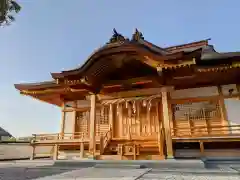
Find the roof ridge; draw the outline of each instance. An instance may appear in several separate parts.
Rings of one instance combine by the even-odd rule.
[[[163,49],[168,50],[173,50],[185,48],[189,46],[192,47],[203,45],[206,44],[204,45],[208,45],[208,41],[212,39],[210,38],[207,39],[198,41],[195,41],[188,43],[178,45],[166,47]]]

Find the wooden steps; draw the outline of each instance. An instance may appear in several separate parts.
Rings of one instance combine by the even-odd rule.
[[[149,140],[151,141],[143,140],[134,140],[118,139],[119,140],[114,139],[112,140],[111,140],[107,147],[106,147],[103,155],[105,155],[116,154],[118,151],[118,146],[121,144],[125,145],[129,145],[134,144],[139,145],[139,148],[140,152],[149,153],[159,153],[159,146],[157,141],[155,140]]]

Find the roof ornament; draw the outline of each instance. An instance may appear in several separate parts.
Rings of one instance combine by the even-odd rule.
[[[132,41],[137,41],[141,39],[144,39],[143,34],[139,31],[138,30],[136,27],[135,32],[132,36]]]
[[[115,43],[120,42],[124,42],[126,39],[124,36],[117,32],[115,28],[113,30],[113,34],[108,43],[107,44]]]

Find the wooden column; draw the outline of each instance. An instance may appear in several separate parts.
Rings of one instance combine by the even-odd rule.
[[[119,136],[122,137],[123,137],[123,106],[124,105],[120,104],[118,106],[117,112],[118,110],[118,116],[119,126],[119,130],[118,128],[119,132]]]
[[[113,113],[113,104],[110,104],[109,107],[109,125],[111,129],[112,133],[112,136],[114,134],[113,129],[113,116],[114,118]]]
[[[92,96],[91,94],[90,100],[91,98],[91,103],[90,118],[90,122],[89,126],[90,124],[89,131],[90,129],[89,145],[89,151],[93,153],[93,155],[95,155],[96,143],[96,138],[95,140],[96,132],[96,96],[94,93]]]
[[[228,118],[227,116],[225,104],[224,99],[224,97],[221,86],[218,86],[219,100],[220,110],[222,121],[222,125],[224,126],[228,126],[229,124]]]
[[[162,94],[161,92],[162,98],[162,107],[163,117],[163,121],[165,137],[167,152],[167,158],[173,158],[173,154],[172,139],[171,135],[170,120],[169,111],[168,98],[168,94],[167,89],[163,89]]]
[[[76,132],[76,116],[77,112],[76,111],[77,105],[77,101],[74,101],[74,105],[73,118],[73,129],[72,134],[73,132],[72,136],[73,140],[76,136],[78,139],[78,135],[80,134],[75,134]]]
[[[64,111],[65,107],[65,103],[63,100],[62,107],[62,114],[61,127],[61,138],[65,137],[64,136],[65,120],[65,112]]]
[[[205,156],[204,152],[205,154],[204,149],[204,143],[201,141],[199,142],[200,146],[200,151],[201,157],[204,157]]]
[[[80,158],[83,159],[84,157],[84,143],[82,141],[80,144]]]
[[[54,146],[53,159],[54,160],[58,160],[58,144],[55,144]]]
[[[127,111],[128,109],[127,115],[127,119],[128,123],[127,121],[128,129],[128,137],[127,135],[128,139],[131,139],[131,134],[132,130],[131,132],[132,124],[132,117],[131,119],[132,110],[129,104],[128,105]]]
[[[162,120],[159,115],[159,111],[160,107],[159,106],[159,102],[157,102],[156,107],[156,112],[157,120],[158,120],[156,124],[158,127],[158,131],[157,129],[158,135],[158,144],[159,152],[160,156],[164,156],[163,149],[164,146],[162,138],[163,138],[162,135],[163,135],[162,132]]]

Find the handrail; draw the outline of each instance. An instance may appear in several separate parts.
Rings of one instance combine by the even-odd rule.
[[[186,129],[198,129],[213,128],[228,128],[239,127],[240,129],[240,125],[229,125],[225,126],[219,125],[215,125],[217,126],[202,126],[188,127],[173,128],[172,127],[173,130]]]
[[[210,136],[210,137],[215,135],[219,136],[225,136],[240,135],[240,125],[231,125],[225,126],[217,125],[215,126],[206,126],[188,127],[188,128],[186,127],[172,128],[172,137],[203,137]]]
[[[101,148],[100,152],[102,155],[104,151],[107,146],[111,140],[112,138],[112,130],[110,126],[109,132],[108,130],[103,137],[102,135],[100,139],[100,144]]]
[[[73,133],[60,133],[44,134],[33,134],[32,136],[32,140],[36,141],[53,140],[70,139],[86,139],[84,138],[88,137],[88,133],[84,132],[77,132]]]

